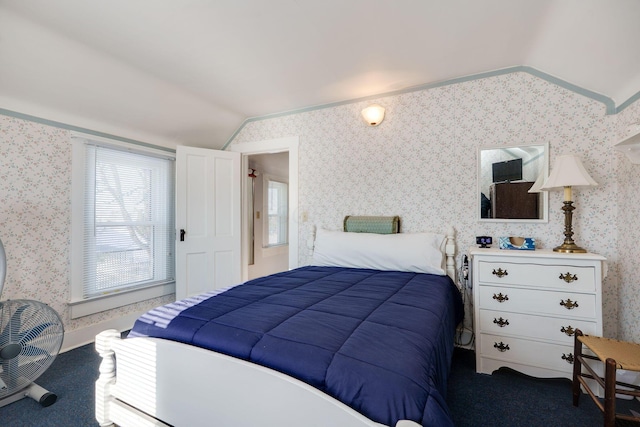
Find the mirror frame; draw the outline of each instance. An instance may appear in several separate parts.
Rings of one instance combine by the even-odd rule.
[[[549,145],[546,141],[545,143],[503,144],[505,145],[479,146],[477,154],[477,160],[476,207],[476,217],[479,222],[488,222],[495,223],[499,222],[516,223],[547,223],[549,220],[549,198],[547,190],[541,192],[543,205],[542,210],[542,218],[536,219],[512,219],[490,218],[481,218],[481,200],[480,196],[481,190],[481,179],[482,167],[481,160],[483,151],[499,149],[515,148],[537,146],[544,147],[544,157],[542,171],[547,178],[549,174]]]

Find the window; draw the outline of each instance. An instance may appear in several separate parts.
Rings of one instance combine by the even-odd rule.
[[[270,246],[283,245],[288,243],[288,184],[283,182],[277,181],[267,177],[266,180],[266,209],[267,214],[266,218],[265,231],[267,235],[265,237],[266,246]]]
[[[88,139],[74,141],[74,181],[79,181],[82,174],[82,183],[74,182],[74,202],[73,239],[72,318],[170,293],[166,285],[174,282],[174,162],[172,156],[166,153],[160,158],[155,152],[125,150],[121,147],[104,145]],[[102,301],[89,309],[74,309],[74,304],[83,301],[101,300],[112,296],[119,296],[110,302]]]

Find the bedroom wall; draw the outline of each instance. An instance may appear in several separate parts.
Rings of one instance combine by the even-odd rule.
[[[67,304],[70,297],[70,271],[71,193],[71,146],[70,131],[21,119],[0,115],[0,238],[3,242],[7,258],[7,275],[1,299],[34,299],[48,304],[60,314],[67,334],[63,348],[83,344],[91,340],[104,323],[109,328],[106,322],[126,316],[134,316],[160,304],[171,301],[171,297],[159,298],[77,319],[71,320]],[[75,331],[79,331],[94,327],[84,335],[69,339]]]
[[[599,187],[575,192],[577,210],[574,223],[578,244],[608,257],[609,274],[604,284],[605,334],[615,337],[620,323],[620,337],[640,342],[640,276],[635,265],[640,257],[637,194],[640,183],[640,165],[634,165],[611,148],[628,124],[640,121],[640,101],[614,116],[606,116],[604,105],[525,73],[516,73],[335,107],[247,123],[232,143],[247,142],[296,135],[300,137],[299,213],[307,212],[307,222],[300,222],[300,263],[308,263],[310,254],[306,241],[315,225],[339,230],[345,214],[401,215],[404,231],[443,230],[451,223],[456,229],[460,252],[473,243],[475,234],[534,236],[541,247],[550,247],[562,241],[561,193],[551,193],[549,224],[484,224],[476,221],[476,158],[478,146],[525,142],[549,142],[552,158],[566,151],[580,154]],[[43,301],[61,313],[67,333],[98,330],[113,318],[132,317],[171,298],[157,299],[71,321],[66,305],[69,298],[70,186],[70,131],[21,119],[0,115],[0,236],[8,253],[8,272],[2,299],[28,298]],[[366,126],[360,117],[360,110],[374,101],[387,107],[386,121],[374,128]]]
[[[618,188],[618,209],[617,222],[619,263],[618,267],[619,275],[619,309],[620,339],[640,342],[640,274],[638,268],[640,257],[640,229],[639,225],[640,211],[640,205],[638,201],[638,191],[640,187],[640,164],[632,164],[627,157],[620,153],[616,153],[616,176]],[[628,125],[640,122],[640,101],[637,101],[619,114],[616,140],[621,139]]]
[[[535,237],[539,247],[548,248],[563,242],[562,193],[550,193],[549,224],[480,223],[476,219],[476,167],[478,146],[539,142],[549,142],[552,168],[557,154],[574,153],[580,155],[587,169],[600,186],[595,188],[575,191],[574,233],[578,244],[608,258],[608,274],[603,287],[604,330],[606,336],[615,337],[618,333],[619,306],[621,311],[621,336],[640,341],[640,331],[632,319],[637,313],[637,295],[633,303],[619,300],[638,293],[637,277],[626,264],[619,265],[619,256],[626,259],[627,253],[618,250],[620,239],[628,246],[633,245],[625,226],[618,233],[621,220],[634,218],[632,212],[618,217],[620,175],[616,171],[622,161],[611,147],[616,141],[618,116],[606,114],[605,106],[601,103],[525,72],[518,72],[348,104],[248,122],[235,137],[232,144],[265,140],[289,136],[299,136],[299,219],[306,213],[309,221],[300,222],[300,263],[305,264],[311,259],[306,241],[312,234],[314,226],[340,230],[344,215],[401,215],[403,231],[446,230],[449,224],[455,226],[460,254],[475,241],[475,235],[510,235]],[[359,112],[374,101],[386,107],[386,120],[378,127],[365,126]],[[619,294],[619,272],[622,268],[625,280]],[[634,184],[623,189],[637,187],[638,175],[636,170]]]

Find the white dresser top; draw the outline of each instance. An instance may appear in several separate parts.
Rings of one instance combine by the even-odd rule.
[[[592,253],[567,253],[555,252],[551,249],[521,250],[490,248],[471,247],[469,250],[470,255],[498,256],[503,257],[516,257],[539,258],[550,258],[565,259],[574,257],[577,259],[606,261],[606,258],[600,255]]]

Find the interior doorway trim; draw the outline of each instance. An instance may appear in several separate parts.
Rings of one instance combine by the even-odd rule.
[[[288,267],[292,269],[298,267],[299,259],[298,195],[298,154],[299,136],[281,138],[228,145],[227,150],[242,153],[241,175],[246,178],[248,171],[248,156],[258,154],[268,154],[284,152],[289,152],[289,246],[288,250],[289,254]],[[246,243],[249,230],[246,196],[248,191],[247,180],[243,178],[242,183],[242,243],[242,281],[248,280],[248,267],[249,249]]]

